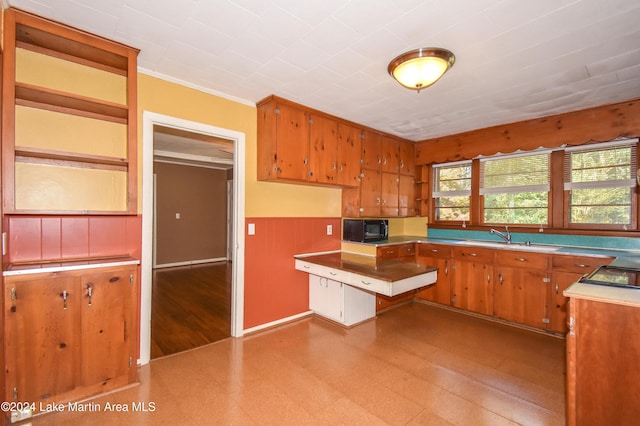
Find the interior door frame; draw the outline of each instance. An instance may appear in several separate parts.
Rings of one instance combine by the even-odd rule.
[[[153,129],[155,125],[174,128],[190,132],[199,133],[232,140],[234,147],[233,188],[233,215],[232,234],[234,248],[232,262],[231,336],[240,338],[243,334],[244,302],[244,241],[245,205],[244,201],[245,187],[245,133],[144,110],[142,116],[142,244],[141,277],[140,334],[140,352],[139,365],[147,364],[150,360],[151,332],[151,305],[152,287],[154,200],[153,170],[154,144]]]

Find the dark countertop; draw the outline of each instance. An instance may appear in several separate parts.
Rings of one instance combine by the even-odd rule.
[[[297,259],[323,266],[334,268],[386,281],[393,282],[432,272],[438,269],[431,266],[424,266],[417,263],[400,261],[391,259],[383,259],[369,256],[346,252],[339,251],[328,253],[296,256]]]

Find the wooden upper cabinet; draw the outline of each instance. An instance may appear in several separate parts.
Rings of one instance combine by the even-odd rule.
[[[407,142],[403,141],[399,143],[399,173],[405,175],[415,176],[416,171],[415,160],[415,144],[412,142]]]
[[[269,99],[269,101],[258,104],[258,114],[257,119],[259,144],[257,174],[259,180],[308,181],[309,176],[310,146],[309,142],[310,134],[310,113],[304,109],[276,100]]]
[[[297,183],[342,187],[359,187],[361,132],[358,127],[349,125],[334,117],[271,95],[258,103],[258,157],[257,174],[258,180],[281,181]]]
[[[374,170],[363,170],[360,189],[359,198],[355,204],[359,201],[359,206],[351,210],[356,210],[357,216],[366,217],[376,217],[382,215],[382,201],[381,197],[382,191],[382,181],[381,172]]]
[[[398,174],[394,173],[381,172],[381,212],[384,217],[393,217],[398,216],[398,199],[399,183]]]
[[[398,216],[402,217],[413,216],[416,214],[416,205],[415,198],[416,200],[415,191],[416,191],[415,180],[413,176],[399,174],[398,195]]]
[[[359,186],[360,180],[360,172],[361,168],[360,161],[362,141],[362,129],[342,123],[338,123],[338,130],[337,157],[337,183],[342,186]]]
[[[399,140],[386,136],[382,136],[382,155],[381,170],[384,172],[398,173],[400,161],[399,156]]]
[[[309,167],[309,123],[310,117],[307,111],[290,106],[286,104],[277,104],[275,111],[274,111],[276,119],[275,168],[276,175],[281,179],[307,180]]]
[[[382,161],[382,135],[376,132],[365,130],[363,132],[361,161],[363,169],[380,170]]]
[[[338,150],[338,125],[336,121],[319,115],[312,115],[310,120],[309,155],[310,159],[309,164],[309,181],[318,183],[333,184],[337,184],[338,166],[337,154]]]
[[[15,9],[4,11],[2,83],[2,180],[4,213],[54,214],[135,214],[137,210],[137,50]]]

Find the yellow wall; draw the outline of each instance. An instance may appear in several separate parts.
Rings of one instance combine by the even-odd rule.
[[[257,135],[257,113],[256,108],[143,74],[138,74],[138,97],[139,119],[141,124],[143,110],[203,123],[245,133],[246,143],[245,217],[341,217],[341,190],[335,189],[256,181],[257,157],[256,147]],[[142,127],[140,124],[139,134],[140,148],[142,139]],[[138,211],[142,211],[140,200]],[[143,155],[139,149],[140,160]],[[140,192],[142,187],[139,181]],[[140,193],[138,199],[142,199]]]

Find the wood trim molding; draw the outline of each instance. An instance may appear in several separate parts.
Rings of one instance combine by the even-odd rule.
[[[510,153],[519,150],[529,151],[540,147],[555,148],[565,145],[572,146],[612,140],[618,137],[640,137],[640,99],[536,119],[491,127],[453,135],[416,142],[416,165],[420,165],[472,159],[480,155],[493,155],[499,152]]]

